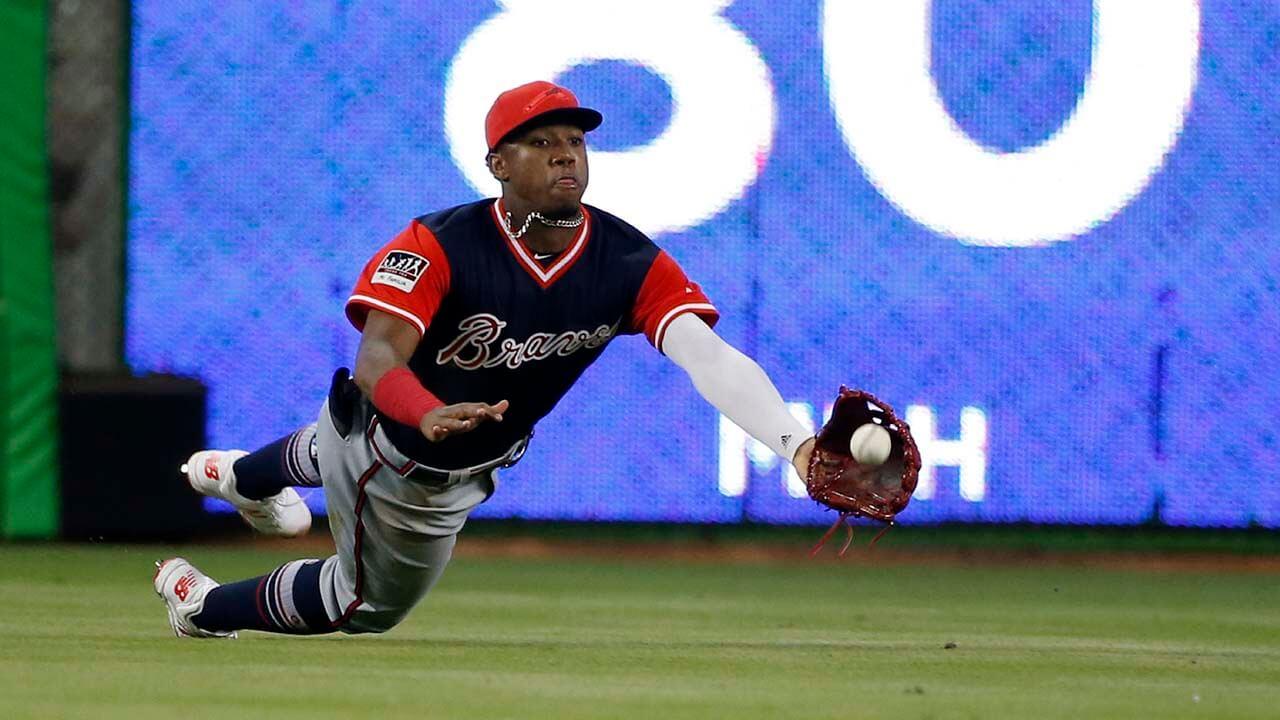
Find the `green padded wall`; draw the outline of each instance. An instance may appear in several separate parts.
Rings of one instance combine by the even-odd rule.
[[[42,538],[58,533],[58,491],[56,411],[57,387],[45,127],[45,66],[47,11],[44,0],[0,0],[0,251],[0,538]]]

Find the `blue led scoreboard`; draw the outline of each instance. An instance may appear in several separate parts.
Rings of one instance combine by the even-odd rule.
[[[535,78],[557,80],[604,113],[606,123],[590,136],[592,177],[585,200],[627,218],[668,250],[719,305],[722,335],[762,363],[802,422],[817,425],[840,382],[869,389],[904,411],[920,442],[926,470],[903,523],[952,521],[1129,524],[1157,518],[1172,525],[1280,527],[1280,7],[1262,0],[1229,3],[1186,0],[904,0],[900,2],[720,0],[597,2],[593,0],[476,2],[244,3],[145,0],[134,3],[128,242],[127,358],[133,369],[195,375],[210,386],[209,432],[213,446],[254,448],[316,418],[332,368],[352,364],[358,337],[341,312],[361,265],[414,216],[497,193],[484,165],[483,114],[498,91]],[[702,402],[681,371],[638,338],[618,340],[541,426],[523,463],[502,475],[498,492],[477,516],[561,519],[793,523],[828,521],[785,465]]]

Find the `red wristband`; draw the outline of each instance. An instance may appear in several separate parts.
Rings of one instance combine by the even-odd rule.
[[[374,405],[383,415],[396,421],[414,427],[419,426],[422,419],[429,412],[445,404],[425,388],[414,374],[406,367],[396,367],[386,373],[375,383],[372,400]]]

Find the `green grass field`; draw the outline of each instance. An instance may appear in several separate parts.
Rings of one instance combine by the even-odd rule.
[[[798,547],[794,563],[756,563],[501,559],[460,556],[432,595],[397,630],[383,636],[293,638],[247,633],[236,641],[175,640],[150,585],[152,559],[171,551],[143,546],[0,545],[0,718],[534,718],[1179,718],[1280,717],[1280,575],[1258,573],[1124,572],[1040,563],[1037,567],[920,564],[894,567],[808,562]],[[209,546],[179,550],[221,581],[259,574],[291,556],[265,550]]]

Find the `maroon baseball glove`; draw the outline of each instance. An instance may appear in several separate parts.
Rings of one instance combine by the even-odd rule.
[[[839,554],[843,558],[852,540],[853,531],[846,521],[851,516],[864,516],[888,523],[871,544],[893,525],[895,516],[906,507],[915,488],[921,464],[919,452],[907,424],[898,418],[891,407],[868,392],[848,389],[842,386],[830,419],[817,435],[814,449],[809,461],[806,482],[808,493],[813,500],[840,513],[839,517],[810,553],[814,556],[843,523],[849,535]],[[851,456],[850,439],[856,429],[867,423],[879,425],[889,432],[892,445],[888,459],[880,466],[862,466]]]

